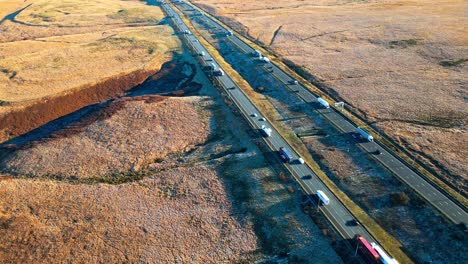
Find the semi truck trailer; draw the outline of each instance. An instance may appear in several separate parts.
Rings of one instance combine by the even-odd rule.
[[[320,201],[323,202],[324,205],[328,205],[330,202],[330,200],[326,194],[321,190],[317,190],[316,194]]]
[[[374,139],[372,135],[360,127],[357,128],[357,133],[358,133],[364,138],[370,142],[374,141]]]
[[[318,96],[317,101],[322,107],[326,109],[330,108],[330,106],[328,102],[323,99],[319,97]]]
[[[373,242],[371,242],[371,245],[374,250],[379,254],[380,258],[380,262],[384,264],[398,264],[398,263],[395,259],[390,257],[380,246]]]
[[[374,263],[379,261],[380,260],[380,256],[377,252],[364,237],[358,234],[356,234],[354,238],[356,243],[357,243],[357,248],[365,258],[366,258]]]

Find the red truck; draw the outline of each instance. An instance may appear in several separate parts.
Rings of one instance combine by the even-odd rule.
[[[369,260],[373,262],[371,263],[376,263],[380,260],[380,256],[377,252],[365,238],[358,234],[356,234],[354,238],[357,244],[357,249]]]

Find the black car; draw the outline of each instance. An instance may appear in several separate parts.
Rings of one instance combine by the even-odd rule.
[[[346,225],[351,226],[359,226],[360,224],[357,220],[353,219],[354,220],[350,220],[346,222]]]
[[[304,180],[310,179],[313,177],[310,175],[304,175],[306,176],[302,176],[303,181]]]

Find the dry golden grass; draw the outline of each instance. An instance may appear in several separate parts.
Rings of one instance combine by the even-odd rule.
[[[110,77],[132,72],[139,69],[150,70],[157,70],[162,63],[171,59],[170,51],[177,46],[176,41],[169,37],[171,30],[166,27],[141,27],[137,29],[129,28],[121,28],[107,31],[104,38],[101,32],[95,33],[89,33],[70,36],[45,38],[44,42],[26,41],[0,44],[0,53],[7,57],[1,61],[0,68],[7,69],[8,73],[0,73],[0,100],[10,102],[23,102],[61,93],[75,88],[93,84]],[[13,78],[12,72],[17,72]]]
[[[139,69],[150,70],[158,70],[162,63],[172,58],[171,52],[179,46],[178,39],[171,37],[172,31],[171,27],[154,25],[163,18],[163,14],[159,8],[145,5],[139,2],[117,1],[90,1],[85,4],[79,1],[37,1],[18,15],[15,19],[29,25],[18,24],[7,20],[0,27],[5,31],[0,40],[0,55],[2,59],[0,63],[0,100],[8,102],[22,102],[41,98],[95,83],[107,78],[135,71]],[[15,38],[22,35],[26,36],[24,40],[16,40]],[[134,24],[141,26],[127,27]]]
[[[17,10],[27,5],[28,5],[28,3],[24,1],[16,0],[18,1],[6,0],[0,0],[0,6],[2,7],[0,10],[0,20],[5,16],[16,11]]]
[[[209,134],[219,133],[213,130],[213,114],[210,110],[213,102],[203,97],[172,98],[157,96],[142,96],[116,100],[105,108],[60,131],[45,141],[37,142],[22,150],[15,151],[7,167],[21,175],[20,179],[0,175],[0,259],[6,262],[36,262],[112,263],[127,262],[166,263],[177,261],[184,263],[212,263],[233,262],[248,259],[258,248],[256,239],[251,222],[235,213],[216,166],[178,162],[177,158],[191,150],[193,146],[205,143]],[[112,172],[129,173],[136,177],[114,182],[108,175]],[[101,181],[121,184],[96,184]],[[199,160],[195,154],[194,161]]]
[[[206,140],[209,133],[209,114],[201,111],[202,119],[198,112],[197,107],[201,101],[193,97],[158,99],[161,97],[148,97],[157,99],[152,102],[142,98],[134,98],[120,99],[98,113],[93,113],[80,123],[74,124],[70,128],[60,132],[43,142],[38,142],[22,150],[15,151],[0,162],[2,168],[4,172],[27,177],[50,177],[64,179],[82,179],[111,178],[113,174],[129,171],[138,171],[143,167],[156,160],[161,159],[172,153],[187,151]]]
[[[228,199],[218,175],[213,168],[197,166],[190,168],[180,168],[149,176],[140,182],[117,185],[79,185],[27,179],[0,181],[0,260],[7,263],[119,263],[123,262],[168,263],[178,262],[185,263],[218,263],[239,261],[258,248],[252,226],[245,223],[241,225],[232,213],[232,206]]]
[[[466,18],[463,12],[466,8],[466,2],[454,0],[439,1],[435,4],[427,1],[272,1],[250,2],[231,0],[221,2],[212,0],[195,0],[194,3],[206,5],[218,15],[227,17],[242,24],[246,33],[262,42],[281,56],[304,68],[318,79],[337,100],[345,100],[354,112],[360,115],[393,138],[414,155],[436,170],[442,178],[459,186],[465,186],[467,167],[464,161],[467,153],[466,142],[467,107],[465,102],[467,77],[466,64],[468,39]],[[423,140],[414,140],[424,135]],[[398,128],[398,132],[394,130],[394,123]]]

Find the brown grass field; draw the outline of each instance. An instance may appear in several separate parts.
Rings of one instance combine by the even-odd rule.
[[[438,173],[443,179],[462,191],[466,189],[468,168],[466,164],[468,134],[466,133],[467,113],[466,101],[467,95],[467,76],[466,60],[468,56],[467,20],[463,11],[467,6],[465,2],[450,0],[433,2],[420,0],[408,1],[337,1],[333,0],[311,1],[251,1],[229,0],[220,2],[212,0],[193,0],[195,4],[216,15],[239,31],[261,42],[282,57],[295,63],[316,77],[325,90],[338,100],[344,100],[352,111],[364,118]]]
[[[205,142],[211,130],[212,114],[205,109],[211,104],[201,97],[173,98],[157,96],[141,96],[116,100],[106,107],[48,138],[28,145],[21,150],[15,151],[12,159],[7,158],[2,167],[6,175],[14,174],[22,179],[0,178],[0,228],[2,232],[0,239],[0,259],[9,262],[98,262],[105,263],[146,261],[150,262],[193,261],[200,263],[236,260],[256,249],[256,238],[249,223],[240,224],[231,212],[232,208],[215,166],[201,164],[174,166],[177,157],[191,150],[194,146]],[[147,169],[148,164],[152,164],[152,170]],[[82,181],[92,179],[97,181]]]
[[[302,213],[298,204],[299,195],[287,190],[245,132],[245,128],[235,120],[227,107],[216,104],[208,97],[175,98],[145,95],[137,97],[120,99],[45,139],[24,146],[5,159],[9,169],[2,165],[4,174],[0,179],[0,259],[6,262],[42,262],[101,263],[136,262],[161,263],[247,263],[289,250],[293,259],[310,260],[310,263],[342,263],[321,233],[327,231],[327,227],[317,228],[308,216]],[[238,152],[242,146],[248,146],[249,152]]]
[[[207,139],[209,124],[205,121],[198,118],[195,105],[200,103],[196,100],[188,98],[168,99],[161,97],[149,97],[149,99],[136,97],[119,99],[97,113],[91,113],[80,122],[67,129],[61,130],[43,142],[30,144],[23,149],[16,151],[10,156],[5,157],[0,164],[4,171],[10,174],[31,177],[49,177],[65,179],[83,179],[107,177],[126,171],[139,171],[143,165],[165,157],[173,153],[190,150],[194,145],[202,143]],[[134,131],[139,131],[138,136],[132,136]]]
[[[231,204],[228,200],[218,176],[212,168],[201,166],[195,166],[190,168],[179,168],[147,176],[143,181],[118,185],[79,185],[48,181],[22,179],[0,181],[0,259],[5,263],[60,263],[64,262],[77,263],[119,263],[123,262],[170,263],[180,261],[184,263],[209,263],[230,262],[241,259],[243,255],[256,250],[256,240],[251,226],[241,225],[231,213]]]
[[[283,173],[281,181],[247,131],[251,132],[230,110],[200,70],[190,54],[182,52],[173,57],[172,51],[180,52],[180,44],[169,27],[160,23],[162,18],[160,10],[137,1],[103,0],[77,1],[0,1],[2,15],[8,17],[0,22],[0,76],[0,142],[13,138],[9,143],[0,146],[0,263],[250,263],[256,260],[269,259],[288,252],[288,259],[301,263],[342,263],[326,236],[330,227],[325,225],[318,228],[299,206],[301,195]],[[182,96],[185,92],[171,88],[204,95],[177,98],[150,94],[162,92]],[[145,75],[152,77],[122,98],[123,93],[145,79]],[[173,60],[157,73],[163,62]],[[19,14],[12,13],[25,7]]]
[[[172,59],[173,51],[180,50],[180,44],[177,38],[171,36],[174,31],[167,25],[159,25],[165,14],[157,7],[137,1],[103,0],[87,1],[85,5],[81,1],[71,0],[62,1],[56,0],[51,1],[37,0],[24,2],[19,1],[7,1],[6,9],[2,9],[2,16],[0,26],[0,118],[12,112],[17,112],[33,104],[43,104],[57,97],[81,90],[113,78],[116,79],[144,72],[147,77],[159,69],[163,63]],[[19,134],[12,133],[3,123],[0,127],[0,142]],[[127,90],[145,79],[135,78],[133,82],[125,83]],[[94,102],[88,102],[84,105],[79,105],[79,99],[74,110]],[[42,124],[32,124],[30,130]],[[1,0],[0,5],[3,7],[5,1]],[[52,116],[48,121],[58,117]]]

